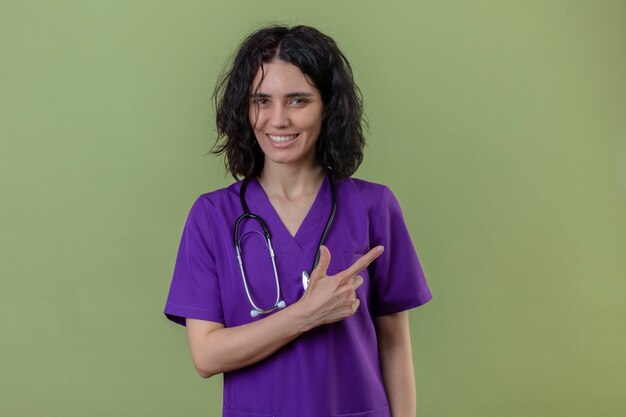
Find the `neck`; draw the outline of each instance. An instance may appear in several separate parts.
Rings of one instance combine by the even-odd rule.
[[[324,179],[324,172],[321,166],[317,165],[295,167],[284,164],[280,164],[266,163],[263,168],[258,179],[268,196],[277,196],[289,200],[296,199],[304,194],[317,193]]]

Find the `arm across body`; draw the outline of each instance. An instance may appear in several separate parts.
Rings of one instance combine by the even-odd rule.
[[[220,323],[194,319],[186,319],[188,338],[193,361],[199,375],[204,378],[250,365],[267,357],[304,332],[314,327],[314,321],[308,317],[295,304],[285,308],[270,316],[244,325],[226,328]]]
[[[354,314],[359,304],[359,300],[356,296],[356,289],[363,283],[363,279],[356,274],[364,269],[384,251],[380,246],[371,250],[347,269],[335,275],[327,276],[326,272],[330,261],[330,253],[326,247],[322,246],[318,265],[312,273],[306,292],[299,301],[269,316],[247,324],[226,328],[222,323],[193,319],[186,319],[188,337],[193,361],[199,375],[205,378],[221,373],[242,368],[264,359],[303,333],[320,325],[336,322]]]

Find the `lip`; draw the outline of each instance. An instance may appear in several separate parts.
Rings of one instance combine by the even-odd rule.
[[[285,148],[296,142],[299,137],[299,133],[287,134],[282,133],[277,135],[276,135],[268,133],[266,135],[268,140],[272,145],[273,147],[278,148]],[[293,135],[297,136],[293,139],[289,141],[285,142],[277,142],[273,141],[269,136],[289,136]]]

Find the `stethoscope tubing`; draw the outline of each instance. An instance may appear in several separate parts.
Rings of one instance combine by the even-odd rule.
[[[240,202],[244,213],[238,217],[235,223],[234,230],[234,244],[236,251],[237,259],[245,289],[249,301],[253,308],[250,312],[252,317],[271,312],[278,308],[283,308],[287,305],[281,298],[280,285],[275,260],[275,253],[271,244],[271,235],[266,223],[261,217],[250,212],[245,199],[245,191],[251,178],[248,177],[243,180],[240,191]],[[262,309],[255,304],[251,295],[245,274],[243,264],[242,253],[240,248],[239,227],[242,221],[249,218],[257,221],[261,226],[263,230],[263,234],[269,251],[273,267],[276,287],[276,300],[274,306],[266,309]],[[320,247],[325,241],[333,221],[336,210],[336,196],[335,185],[331,175],[328,178],[331,189],[331,211],[317,248],[316,255],[311,268],[312,272],[319,262],[320,252]],[[309,275],[309,271],[303,271],[303,285],[306,290]]]

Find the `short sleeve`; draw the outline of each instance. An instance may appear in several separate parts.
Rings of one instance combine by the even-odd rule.
[[[224,323],[223,311],[221,301],[215,258],[212,249],[212,236],[211,227],[207,213],[205,198],[200,195],[193,204],[184,225],[164,312],[165,316],[170,320],[181,325],[186,326],[185,318],[191,318]]]
[[[383,245],[385,250],[372,264],[371,280],[372,292],[371,306],[373,315],[386,315],[414,308],[424,304],[429,301],[432,297],[419,260],[406,225],[400,205],[391,190],[385,186],[380,199],[380,205],[373,232],[373,246]]]

